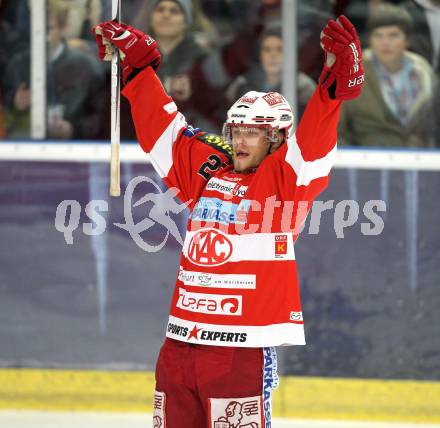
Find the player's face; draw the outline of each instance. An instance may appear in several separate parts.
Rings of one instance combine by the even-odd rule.
[[[384,66],[392,65],[401,62],[407,45],[407,38],[405,33],[396,25],[380,27],[373,30],[370,36],[370,46],[380,64]]]
[[[254,168],[258,167],[269,151],[270,144],[267,140],[266,135],[266,131],[260,128],[252,127],[232,127],[232,136],[233,158],[234,168],[236,172],[249,172]]]
[[[260,60],[262,67],[266,74],[270,74],[272,75],[277,74],[281,74],[282,68],[282,52],[283,46],[282,41],[279,37],[275,36],[266,36],[262,42],[260,53]]]
[[[159,2],[152,12],[151,19],[151,24],[155,37],[179,37],[185,33],[187,26],[184,15],[178,4],[176,2],[169,0],[165,0]]]

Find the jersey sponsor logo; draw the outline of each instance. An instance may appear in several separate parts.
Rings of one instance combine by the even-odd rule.
[[[182,282],[186,285],[203,287],[207,288],[211,287],[229,289],[256,289],[256,275],[252,274],[216,274],[204,272],[190,271],[184,270],[180,265],[178,276],[178,280]]]
[[[232,243],[227,236],[220,231],[215,229],[200,229],[192,238],[189,244],[188,251],[188,257],[190,261],[197,265],[204,266],[217,266],[226,263],[231,256],[233,251],[233,247]]]
[[[274,106],[280,104],[285,104],[286,102],[284,97],[280,94],[272,92],[270,92],[262,97],[269,105],[270,106]]]
[[[198,293],[189,292],[182,288],[179,288],[179,296],[176,307],[193,312],[208,314],[223,315],[235,315],[237,316],[242,315],[242,296],[236,295],[221,295]]]
[[[190,331],[188,335],[187,341],[191,340],[191,339],[195,340],[215,342],[231,343],[235,343],[239,342],[242,343],[246,342],[247,338],[247,333],[235,332],[230,332],[210,330],[198,328],[196,324]]]
[[[178,336],[186,337],[188,334],[188,328],[186,327],[180,326],[173,323],[168,323],[167,330],[168,332]]]
[[[249,186],[244,186],[237,183],[232,183],[228,181],[214,177],[208,181],[206,188],[208,190],[212,190],[217,191],[223,194],[231,195],[233,196],[244,197],[245,194]]]
[[[204,133],[196,138],[198,140],[212,147],[226,155],[230,159],[232,159],[232,154],[233,154],[231,145],[218,135],[208,133]]]
[[[290,312],[290,320],[293,321],[303,321],[303,317],[302,312],[297,312],[294,311]]]
[[[288,240],[287,235],[275,235],[275,257],[285,255],[287,254],[287,250]]]
[[[277,371],[277,358],[275,348],[271,347],[264,347],[263,350],[264,363],[263,372],[263,407],[264,417],[265,423],[264,428],[271,428],[272,406],[271,407],[272,392],[278,385],[279,381]]]
[[[247,341],[247,333],[241,332],[231,332],[214,330],[210,330],[200,327],[196,323],[191,328],[186,326],[182,326],[176,323],[168,322],[167,331],[170,335],[186,338],[187,341],[191,340],[227,343],[243,343]]]
[[[201,197],[194,208],[191,214],[191,219],[194,221],[210,221],[225,224],[235,223],[242,224],[246,222],[248,212],[250,208],[250,203],[245,203],[235,204],[227,201],[223,201],[217,198],[211,198]]]
[[[243,178],[241,177],[225,176],[223,177],[226,178],[227,181],[238,182],[243,180]]]
[[[227,399],[219,398],[209,398],[210,403],[209,410],[209,414],[210,426],[214,428],[262,428],[261,421],[262,423],[261,396],[256,396],[252,397],[228,398]]]

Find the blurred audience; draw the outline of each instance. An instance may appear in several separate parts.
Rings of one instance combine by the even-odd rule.
[[[377,7],[371,14],[367,24],[369,35],[369,49],[364,51],[364,65],[367,85],[358,99],[344,103],[341,114],[340,127],[340,139],[347,144],[365,146],[381,146],[428,147],[433,145],[434,140],[433,135],[434,121],[432,113],[433,94],[437,87],[436,77],[429,63],[419,55],[408,51],[407,48],[413,25],[411,17],[406,11],[394,5],[388,4]]]
[[[138,13],[133,15],[136,11],[134,0],[128,12],[127,22],[145,32],[150,34],[157,40],[162,56],[162,60],[158,75],[167,91],[174,99],[179,108],[185,115],[188,122],[206,129],[210,129],[211,125],[204,117],[204,105],[199,105],[199,100],[203,95],[198,93],[199,87],[193,72],[209,55],[209,50],[199,44],[191,31],[194,21],[194,9],[192,0],[150,0],[139,6]],[[136,138],[134,127],[131,119],[130,106],[123,96],[121,102],[121,138],[131,140]],[[106,119],[110,113],[108,108],[104,113],[100,135],[103,139],[109,137],[109,129]],[[110,88],[109,81],[105,85]]]
[[[4,108],[3,101],[0,93],[0,139],[4,139],[6,136],[6,124]]]
[[[338,16],[342,14],[346,15],[354,24],[362,42],[363,43],[368,44],[367,35],[367,29],[366,29],[368,18],[374,9],[379,6],[386,3],[390,3],[390,1],[384,0],[331,0],[334,16]],[[396,0],[391,3],[399,3],[403,0]]]
[[[327,21],[333,17],[331,9],[331,4],[327,1],[315,0],[311,2],[299,2],[298,11],[298,63],[300,71],[304,72],[313,79],[318,80],[322,67],[323,56],[322,55],[322,50],[320,46],[320,35],[322,28],[326,25]]]
[[[221,37],[216,43],[211,45],[208,55],[195,65],[191,73],[192,84],[194,91],[191,101],[191,109],[197,112],[198,119],[203,119],[199,122],[193,122],[209,131],[217,133],[221,132],[226,112],[231,104],[226,91],[236,77],[247,72],[255,60],[257,54],[256,43],[264,27],[256,12],[258,8],[258,2],[254,2],[253,6],[241,11],[242,27],[229,33],[229,37]],[[237,3],[244,4],[243,0]]]
[[[48,123],[47,134],[49,138],[64,139],[91,139],[96,138],[99,127],[99,119],[104,103],[109,101],[103,99],[101,92],[103,81],[102,69],[97,59],[80,51],[70,48],[63,37],[63,32],[66,25],[69,9],[69,4],[61,0],[48,0],[48,54],[47,97]],[[14,138],[24,138],[29,137],[30,129],[30,107],[31,103],[30,80],[30,51],[26,50],[15,55],[9,60],[4,79],[4,91],[7,119],[7,136]]]
[[[66,25],[64,29],[64,35],[66,39],[80,38],[89,40],[95,42],[94,38],[90,30],[91,27],[97,24],[101,21],[102,13],[102,7],[101,0],[66,0],[68,7],[68,12],[66,21]]]
[[[434,113],[433,111],[434,119],[434,133],[435,145],[440,148],[440,84],[437,84],[437,89],[434,95]]]
[[[150,31],[158,43],[162,56],[162,62],[158,71],[158,75],[167,91],[173,98],[179,107],[185,112],[190,122],[197,123],[198,115],[193,111],[191,99],[193,95],[193,89],[191,75],[192,69],[208,55],[208,51],[199,45],[189,30],[193,21],[193,10],[191,0],[151,0]]]
[[[283,43],[280,25],[273,25],[265,30],[261,37],[259,44],[259,61],[245,74],[237,78],[231,85],[228,91],[228,95],[230,103],[234,101],[248,91],[254,90],[264,92],[281,92],[283,60]],[[316,88],[316,83],[304,73],[299,72],[298,77],[298,120],[300,119],[307,103]]]
[[[200,0],[203,11],[209,20],[215,27],[219,37],[216,41],[216,46],[221,47],[229,44],[245,29],[255,25],[255,21],[264,21],[265,0],[237,0],[233,1],[227,0]]]
[[[398,7],[382,0],[312,0],[298,3],[298,58],[300,70],[298,77],[298,119],[315,88],[322,62],[322,53],[317,42],[321,24],[334,14],[346,13],[354,22],[369,48],[365,50],[366,86],[361,98],[344,104],[340,127],[340,136],[344,143],[365,146],[394,146],[423,147],[432,146],[435,138],[440,141],[440,102],[434,94],[440,94],[434,70],[439,74],[440,64],[440,0],[394,0]],[[124,0],[123,19],[156,38],[162,54],[162,63],[158,75],[167,90],[187,117],[188,121],[209,131],[220,132],[227,106],[248,90],[281,91],[283,44],[281,30],[281,0]],[[110,18],[112,0],[48,0],[48,137],[61,139],[78,138],[110,138],[108,130],[110,73],[93,57],[90,28],[102,20]],[[28,0],[0,0],[0,28],[2,35],[0,50],[0,135],[19,138],[28,137],[31,99],[30,84],[29,19]],[[121,134],[123,139],[136,139],[127,104],[122,99]]]
[[[414,25],[414,30],[411,39],[410,49],[415,52],[423,56],[431,64],[438,75],[440,75],[440,0],[412,0],[403,2],[402,7],[406,9],[413,19]]]
[[[30,27],[29,20],[30,20],[27,0],[0,0],[0,32],[1,36],[0,51],[0,93],[2,90],[2,85],[4,78],[4,74],[12,52],[15,53],[29,49],[30,39],[29,29]]]
[[[157,40],[162,56],[162,62],[158,74],[163,84],[189,122],[208,131],[220,132],[228,103],[224,91],[225,87],[238,75],[249,68],[255,43],[254,33],[260,31],[254,26],[247,26],[229,43],[221,47],[216,39],[217,31],[204,13],[199,0],[149,0],[148,26],[145,30]],[[248,12],[242,14],[243,20],[247,22]],[[204,30],[212,27],[209,34]],[[144,15],[144,8],[140,14]]]
[[[81,50],[86,53],[95,53],[95,39],[90,30],[91,27],[101,22],[103,9],[101,0],[65,0],[68,6],[68,10],[65,28],[63,30],[63,34],[70,48],[72,48]]]

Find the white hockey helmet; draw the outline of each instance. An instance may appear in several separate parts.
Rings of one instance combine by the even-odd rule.
[[[278,131],[285,129],[285,135],[286,139],[293,133],[293,115],[292,110],[288,102],[283,95],[276,92],[266,92],[249,91],[237,100],[227,112],[227,119],[223,127],[223,136],[226,141],[232,142],[232,128],[236,126],[249,126],[267,129],[267,135],[269,142],[278,142]]]

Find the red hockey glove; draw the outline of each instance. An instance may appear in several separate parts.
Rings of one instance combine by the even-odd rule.
[[[360,95],[364,81],[364,69],[362,63],[362,53],[357,33],[352,23],[342,14],[337,20],[330,20],[324,29],[321,34],[321,45],[325,52],[326,60],[319,81],[323,87],[329,88],[336,82],[334,98],[344,100],[354,99]]]
[[[129,77],[135,69],[141,69],[150,65],[155,71],[159,68],[161,60],[161,56],[157,46],[157,42],[150,36],[128,25],[111,21],[107,21],[99,24],[92,29],[96,36],[100,58],[104,60],[111,60],[114,50],[113,46],[119,49],[121,56],[123,72],[123,82],[126,83]]]

